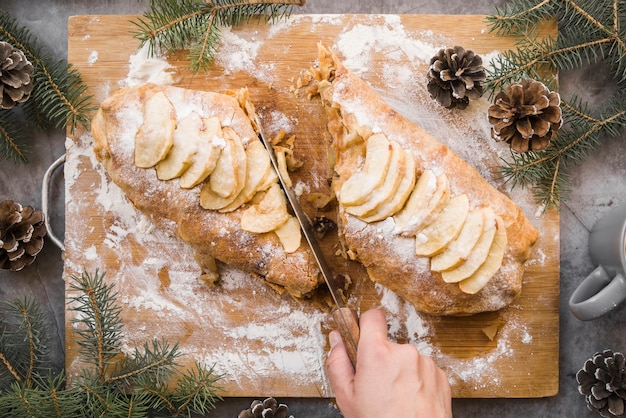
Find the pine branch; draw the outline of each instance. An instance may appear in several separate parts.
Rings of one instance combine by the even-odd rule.
[[[0,342],[0,389],[5,388],[15,382],[25,387],[32,388],[35,370],[43,367],[44,360],[49,353],[45,344],[46,339],[43,334],[44,326],[43,315],[38,304],[33,299],[23,298],[7,303],[0,314],[3,320],[0,324],[0,334],[2,338]]]
[[[172,347],[164,340],[160,341],[156,339],[152,341],[152,348],[148,343],[144,343],[143,350],[135,349],[133,356],[127,356],[119,363],[117,371],[113,373],[106,379],[106,383],[111,383],[119,381],[125,382],[128,386],[132,387],[137,379],[143,379],[148,378],[153,381],[166,380],[173,374],[178,365],[175,360],[180,356],[177,343]]]
[[[555,60],[562,51],[555,49],[555,41],[551,36],[540,41],[534,29],[526,37],[519,40],[514,50],[505,51],[499,56],[493,59],[486,70],[487,76],[485,87],[493,96],[508,84],[528,78],[539,80],[551,89],[555,89],[556,79],[553,74],[557,71],[558,64]]]
[[[194,369],[181,373],[177,360],[181,355],[177,344],[171,345],[163,340],[155,340],[127,355],[121,352],[122,336],[121,309],[117,303],[114,286],[104,282],[104,274],[94,273],[83,272],[81,276],[72,276],[70,307],[77,315],[72,327],[82,358],[90,367],[82,370],[81,374],[70,387],[65,387],[65,375],[51,376],[50,371],[43,368],[42,360],[46,353],[43,316],[36,303],[27,298],[9,303],[0,314],[0,417],[51,418],[106,417],[189,416],[208,413],[221,398],[216,392],[221,389],[215,384],[222,377],[213,374],[213,368],[205,369],[196,364]],[[171,381],[175,376],[178,381],[175,386]]]
[[[113,289],[113,285],[106,285],[104,281],[104,274],[100,275],[97,270],[93,276],[84,271],[80,277],[72,276],[71,290],[78,291],[80,295],[69,298],[76,305],[70,308],[78,313],[78,317],[72,320],[72,324],[76,327],[74,331],[78,335],[77,343],[80,347],[79,351],[84,357],[85,361],[96,366],[97,375],[104,381],[108,366],[116,356],[120,355],[121,351],[122,322],[120,318],[121,309],[116,302],[116,294]]]
[[[552,18],[556,15],[555,8],[555,0],[543,0],[539,1],[533,0],[520,0],[512,2],[506,3],[502,9],[495,7],[495,14],[486,17],[491,26],[490,31],[502,36],[515,36],[523,33],[530,28],[534,28],[537,23]]]
[[[216,392],[222,389],[214,384],[222,377],[214,375],[213,367],[207,370],[202,367],[198,362],[194,368],[185,373],[179,381],[173,398],[175,403],[179,405],[176,416],[185,416],[190,417],[194,414],[208,414],[211,410],[215,408],[215,402],[222,399]]]
[[[29,122],[40,129],[68,127],[72,133],[78,125],[87,128],[89,123],[88,114],[96,108],[92,101],[92,96],[85,95],[87,86],[83,84],[79,72],[62,61],[53,62],[50,56],[43,53],[43,48],[27,28],[19,26],[16,20],[5,11],[0,11],[0,41],[7,42],[17,49],[21,50],[33,65],[34,69],[33,78],[34,88],[28,101],[22,106]],[[16,134],[11,135],[0,134],[0,138],[8,142],[2,149],[17,160],[26,161],[24,148],[14,145],[20,142],[10,141]],[[1,113],[11,113],[11,111],[2,111]]]
[[[34,373],[36,368],[41,361],[41,358],[44,354],[42,345],[43,341],[42,335],[42,331],[44,327],[43,316],[38,305],[34,300],[25,298],[9,304],[9,312],[13,312],[17,316],[21,317],[20,325],[16,331],[17,334],[22,334],[27,346],[28,358],[27,367],[24,374],[24,385],[28,387],[32,387]]]
[[[487,18],[492,31],[502,35],[518,37],[515,49],[505,52],[491,63],[486,86],[492,96],[512,82],[527,78],[533,78],[541,81],[552,89],[556,89],[556,79],[550,75],[562,70],[576,69],[599,62],[607,62],[619,85],[626,82],[626,38],[621,26],[626,10],[626,3],[618,0],[591,1],[587,0],[519,0],[509,3],[495,15]],[[598,145],[602,136],[620,136],[626,124],[626,96],[621,88],[596,114],[576,96],[561,102],[564,125],[552,139],[550,146],[543,151],[511,155],[501,168],[503,176],[514,186],[532,185],[538,200],[548,205],[558,206],[561,199],[566,198],[570,190],[567,171],[588,156]],[[538,39],[536,35],[538,25],[555,16],[558,20],[559,33],[557,38]]]
[[[195,72],[206,70],[213,60],[217,50],[220,37],[220,26],[235,26],[246,23],[254,19],[265,22],[277,20],[289,16],[294,5],[303,5],[305,0],[219,0],[202,2],[198,0],[184,0],[180,1],[164,0],[151,0],[150,9],[143,17],[133,22],[138,30],[134,37],[141,41],[141,45],[148,43],[150,54],[154,55],[158,53],[168,54],[181,50],[187,50],[191,69]]]
[[[29,148],[26,144],[26,140],[20,121],[13,111],[0,110],[0,152],[8,159],[13,159],[16,163],[17,161],[26,162],[28,159]]]

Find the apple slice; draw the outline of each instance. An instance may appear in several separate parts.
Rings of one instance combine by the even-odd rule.
[[[386,178],[386,174],[391,163],[392,153],[390,142],[384,134],[375,134],[368,138],[366,144],[366,152],[365,161],[362,170],[351,175],[341,186],[338,197],[341,204],[345,206],[354,206],[364,204],[374,190],[381,186]]]
[[[447,283],[457,283],[470,277],[486,260],[495,237],[496,231],[496,215],[490,207],[487,207],[485,213],[485,222],[483,230],[477,243],[474,247],[465,261],[456,267],[448,270],[441,271],[442,279]]]
[[[375,213],[369,216],[362,218],[365,222],[375,222],[385,219],[400,210],[405,204],[415,185],[416,180],[415,161],[412,154],[407,151],[403,151],[405,155],[405,173],[395,193],[390,200],[384,202],[380,207],[375,210]]]
[[[223,133],[226,144],[216,165],[208,180],[207,186],[217,195],[223,198],[232,198],[231,202],[243,188],[245,184],[246,174],[246,154],[241,140],[232,128],[228,127],[223,127]]]
[[[203,128],[197,138],[197,151],[192,160],[191,164],[181,176],[179,181],[182,188],[191,188],[203,181],[212,173],[215,168],[226,143],[223,136],[219,118],[213,117],[208,119],[202,118]]]
[[[467,259],[468,255],[477,243],[484,226],[484,209],[480,208],[470,212],[457,238],[450,243],[444,251],[434,256],[431,260],[431,270],[439,272],[453,268],[457,266]]]
[[[459,282],[459,288],[465,293],[474,294],[481,290],[501,267],[507,243],[507,233],[502,219],[496,215],[496,233],[488,255],[484,263],[468,278]]]
[[[427,225],[433,220],[450,199],[450,189],[448,179],[444,172],[436,178],[436,188],[425,207],[420,208],[420,210],[413,213],[410,217],[408,222],[402,231],[402,235],[411,236],[415,236]]]
[[[292,216],[290,216],[284,224],[280,226],[274,231],[278,237],[286,253],[292,253],[296,251],[300,246],[301,242],[301,230],[300,225],[297,219]]]
[[[389,148],[391,148],[391,160],[382,185],[374,189],[362,204],[355,206],[349,206],[345,207],[346,212],[358,217],[363,218],[373,215],[376,209],[380,207],[383,203],[391,199],[397,190],[405,174],[406,164],[404,152],[396,142],[389,141]]]
[[[275,182],[267,191],[258,204],[251,206],[243,212],[241,220],[241,226],[243,230],[254,233],[261,233],[274,231],[286,222],[290,216],[287,211],[286,204],[286,199],[280,186]]]
[[[172,147],[166,157],[156,164],[157,177],[161,180],[170,180],[180,176],[191,164],[193,160],[193,156],[197,151],[197,138],[203,128],[203,123],[201,118],[196,112],[192,112],[180,121],[174,130]]]
[[[270,171],[273,171],[272,165],[266,150],[262,143],[258,140],[253,139],[248,145],[245,151],[246,155],[246,177],[243,188],[232,202],[225,205],[223,204],[229,199],[220,198],[214,193],[207,193],[206,197],[210,196],[214,198],[213,203],[203,202],[202,205],[205,209],[218,209],[222,212],[229,212],[235,210],[245,203],[249,202],[262,184],[269,175]],[[202,201],[203,193],[201,193],[201,203]]]
[[[444,250],[459,234],[467,217],[469,210],[469,200],[466,194],[462,194],[450,199],[435,219],[417,234],[415,239],[416,241],[415,252],[417,256],[426,256],[430,257]]]
[[[176,114],[173,106],[167,97],[163,92],[158,92],[146,100],[143,112],[144,120],[135,136],[135,144],[134,159],[136,167],[145,168],[152,167],[165,158],[173,144],[173,135],[176,125]]]
[[[277,174],[274,170],[273,167],[262,180],[257,187],[257,192],[265,191],[270,188],[273,184],[278,183],[278,178]]]
[[[403,232],[406,226],[409,222],[414,213],[424,210],[427,206],[437,187],[437,178],[432,170],[425,170],[419,177],[404,207],[393,217],[396,225],[395,232],[399,233]]]

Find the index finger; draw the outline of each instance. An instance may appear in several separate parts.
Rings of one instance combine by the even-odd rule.
[[[380,309],[370,309],[362,314],[360,318],[360,334],[359,345],[364,344],[368,345],[374,342],[384,340],[382,341],[387,341],[387,324],[384,312]]]

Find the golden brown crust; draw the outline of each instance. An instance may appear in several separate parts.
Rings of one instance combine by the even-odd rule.
[[[320,47],[320,63],[334,66],[329,85],[319,84],[322,98],[327,110],[329,130],[334,140],[332,150],[336,164],[334,168],[337,174],[333,186],[337,191],[348,176],[357,170],[358,160],[354,155],[355,147],[346,148],[343,143],[351,138],[348,132],[364,130],[370,133],[382,132],[391,140],[398,142],[401,147],[411,151],[415,159],[418,173],[430,168],[437,174],[444,172],[448,177],[453,195],[467,193],[473,208],[488,204],[502,218],[507,229],[508,242],[502,266],[498,272],[481,291],[473,295],[463,293],[456,284],[445,284],[438,273],[430,271],[429,258],[414,256],[414,239],[393,233],[394,221],[390,218],[376,223],[368,224],[350,215],[340,208],[339,215],[344,240],[367,268],[371,279],[389,288],[410,302],[420,311],[438,315],[467,315],[479,312],[498,310],[510,304],[521,292],[524,263],[529,255],[531,246],[538,239],[538,232],[515,203],[492,186],[472,167],[451,150],[418,126],[396,112],[361,79],[343,67],[334,55]]]
[[[168,86],[147,84],[137,87],[121,89],[104,101],[92,121],[92,134],[95,140],[94,148],[98,159],[104,166],[111,179],[122,189],[135,207],[150,217],[158,226],[173,229],[176,235],[193,246],[202,260],[208,255],[224,263],[254,274],[298,297],[305,295],[313,290],[319,283],[317,266],[309,248],[303,245],[294,253],[286,253],[274,233],[255,234],[244,231],[240,226],[242,207],[229,213],[221,213],[201,208],[199,196],[203,183],[189,190],[180,188],[178,179],[163,181],[157,179],[156,170],[137,168],[133,162],[134,136],[142,121],[141,110],[145,99],[158,91],[164,91],[176,109],[179,119],[193,109],[203,117],[218,116],[223,124],[231,126],[240,136],[244,142],[256,136],[248,118],[239,106],[236,99],[227,95],[196,91]]]

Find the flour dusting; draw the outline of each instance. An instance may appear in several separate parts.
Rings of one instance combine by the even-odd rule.
[[[157,226],[152,219],[137,211],[121,190],[113,183],[95,157],[91,135],[85,134],[77,138],[66,139],[66,219],[84,219],[85,202],[90,202],[90,216],[82,229],[73,227],[66,230],[66,270],[76,273],[99,268],[102,257],[115,254],[115,265],[108,266],[107,279],[125,291],[119,296],[124,309],[126,328],[124,348],[128,352],[155,337],[176,341],[182,334],[181,351],[201,364],[214,367],[231,387],[262,391],[263,384],[280,375],[293,396],[300,396],[303,389],[313,384],[316,391],[306,396],[333,397],[324,366],[327,347],[328,315],[312,306],[279,294],[257,278],[238,270],[222,266],[219,287],[211,288],[198,279],[201,273],[191,247],[174,236],[176,225],[164,223]],[[485,98],[472,102],[465,112],[443,109],[425,94],[424,68],[440,48],[448,46],[446,38],[430,31],[414,31],[404,26],[400,16],[386,15],[368,17],[356,23],[333,15],[296,15],[259,30],[234,30],[222,27],[220,44],[215,63],[223,69],[223,77],[228,80],[243,72],[261,84],[274,84],[290,75],[277,73],[275,63],[262,53],[266,41],[284,37],[277,55],[292,53],[297,45],[298,28],[305,26],[313,32],[330,28],[338,35],[332,47],[342,59],[347,68],[369,80],[394,109],[421,126],[453,149],[498,187],[504,186],[493,178],[493,160],[505,155],[507,147],[490,140],[490,126],[485,116],[489,101]],[[447,373],[451,382],[500,394],[498,365],[515,361],[514,341],[530,346],[538,340],[513,309],[501,315],[501,325],[492,345],[485,337],[485,348],[475,356],[463,358],[441,348],[436,343],[437,319],[421,314],[391,290],[374,284],[379,305],[387,312],[390,339],[411,343],[424,355],[432,356]],[[150,57],[146,46],[129,55],[127,76],[120,80],[104,80],[99,87],[104,98],[114,86],[135,86],[143,83],[174,84],[180,80],[176,69],[162,57]],[[300,121],[286,109],[262,109],[267,132],[297,131]],[[539,220],[541,212],[528,191],[517,189],[511,193],[526,214]],[[316,189],[327,178],[316,174],[310,184],[299,181],[296,186],[300,195]],[[394,227],[392,218],[380,224],[379,239],[371,245],[385,245],[384,238]],[[140,126],[139,109],[128,109],[128,125]],[[542,265],[547,260],[547,254],[535,252],[528,265]],[[97,52],[93,50],[86,65],[97,67],[101,63]],[[412,257],[413,244],[408,243],[401,250],[404,257]],[[79,374],[80,365],[71,363],[68,373]],[[494,51],[482,57],[486,64],[499,53]],[[357,306],[362,300],[351,295],[350,302]],[[308,67],[304,62],[301,68],[292,68],[293,74]],[[358,229],[360,221],[355,219],[353,225]],[[385,60],[375,60],[382,53]],[[311,50],[311,63],[316,58]]]

